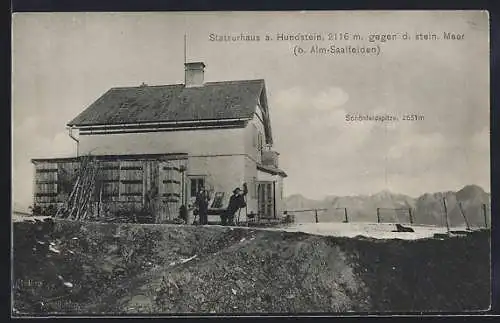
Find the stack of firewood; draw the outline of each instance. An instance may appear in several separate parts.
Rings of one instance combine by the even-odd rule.
[[[79,173],[70,196],[62,208],[59,209],[56,217],[78,220],[82,220],[88,218],[93,213],[91,208],[92,200],[96,187],[96,180],[99,169],[98,162],[93,158],[89,156],[84,156],[81,161]]]

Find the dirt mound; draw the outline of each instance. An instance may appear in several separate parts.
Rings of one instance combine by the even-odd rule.
[[[140,310],[155,312],[203,312],[220,313],[243,312],[319,312],[329,309],[333,311],[353,311],[367,309],[368,303],[363,297],[367,294],[359,287],[363,285],[346,262],[344,253],[337,247],[328,246],[325,241],[318,237],[293,233],[263,232],[254,232],[243,230],[233,230],[232,234],[240,240],[226,248],[195,258],[188,263],[171,267],[154,275],[147,274],[141,289],[143,296],[138,303],[136,297],[127,299],[127,310]]]
[[[14,223],[14,305],[16,313],[71,313],[86,314],[141,313],[162,313],[322,312],[409,310],[423,311],[440,310],[486,309],[489,304],[489,233],[480,232],[465,238],[411,241],[324,237],[300,233],[231,228],[215,226],[201,227],[173,225],[106,224],[53,221],[35,223]]]

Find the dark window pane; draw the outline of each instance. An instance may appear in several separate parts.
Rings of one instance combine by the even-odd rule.
[[[203,178],[192,178],[190,181],[190,195],[191,197],[195,197],[200,190],[201,188],[205,186],[205,179]]]
[[[190,182],[190,196],[192,197],[196,196],[196,179],[191,179]]]

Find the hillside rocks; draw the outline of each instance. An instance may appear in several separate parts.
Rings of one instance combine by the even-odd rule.
[[[483,310],[489,306],[489,232],[475,232],[463,238],[431,239],[412,241],[354,238],[324,237],[294,232],[267,231],[216,226],[198,227],[177,225],[106,224],[59,221],[43,223],[14,223],[14,306],[16,314],[52,314],[62,313],[107,315],[129,313],[192,313],[219,314],[268,312],[273,313],[404,311],[426,311]],[[56,248],[60,253],[50,252],[49,246]]]
[[[448,220],[451,226],[462,226],[466,224],[460,205],[471,227],[483,227],[491,222],[489,208],[491,197],[483,189],[475,185],[469,185],[456,192],[425,193],[417,198],[413,198],[402,194],[395,194],[386,190],[372,195],[346,196],[330,196],[320,201],[311,200],[295,194],[285,200],[285,209],[290,210],[321,208],[329,209],[328,211],[319,213],[319,222],[339,222],[345,219],[344,208],[347,208],[348,218],[350,222],[377,222],[377,208],[380,208],[379,213],[382,222],[397,222],[406,223],[410,221],[409,214],[411,209],[413,222],[419,224],[445,226],[443,196],[446,200],[448,213]],[[296,216],[297,222],[310,222],[314,220],[312,214],[303,213]],[[485,222],[483,204],[487,204]]]

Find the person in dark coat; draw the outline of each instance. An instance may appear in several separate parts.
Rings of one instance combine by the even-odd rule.
[[[198,193],[196,197],[196,204],[198,208],[198,211],[199,221],[201,225],[205,225],[208,224],[208,212],[209,196],[207,191],[202,187]]]
[[[234,217],[236,213],[240,208],[245,208],[246,204],[244,197],[240,188],[236,188],[233,192],[233,194],[230,198],[230,200],[227,208],[221,218],[222,220],[222,225],[234,225]]]

